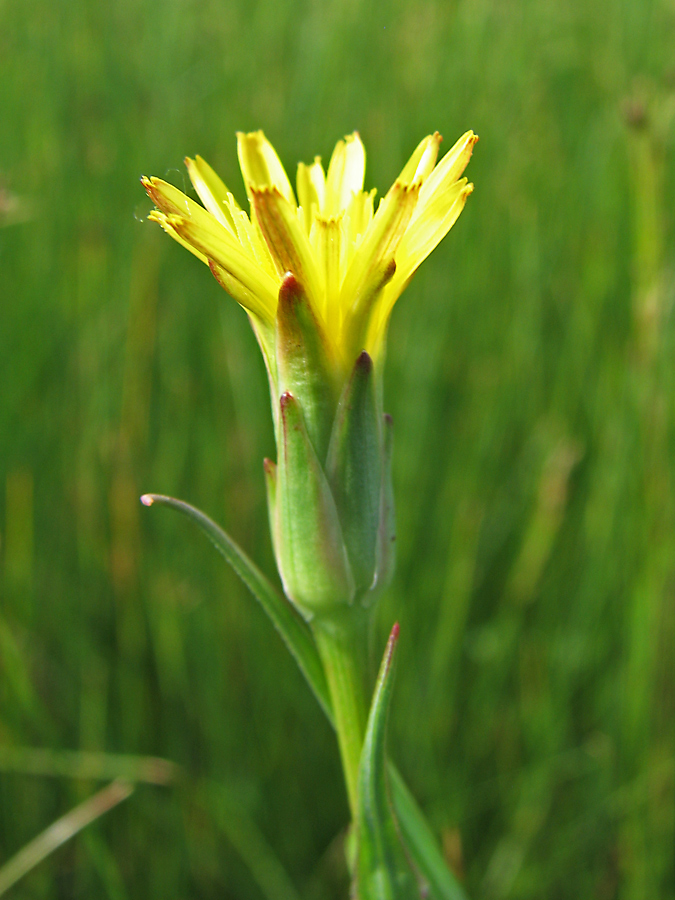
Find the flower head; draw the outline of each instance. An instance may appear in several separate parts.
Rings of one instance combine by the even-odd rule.
[[[261,131],[238,135],[239,157],[251,213],[243,212],[226,186],[202,158],[186,159],[189,175],[203,206],[159,178],[142,179],[156,207],[150,217],[209,266],[216,279],[247,311],[262,350],[269,373],[278,457],[276,464],[268,460],[265,467],[273,547],[286,594],[307,618],[331,616],[346,604],[370,604],[388,582],[394,569],[394,510],[391,486],[392,421],[383,412],[378,380],[389,314],[396,300],[419,265],[453,226],[474,186],[461,177],[478,137],[468,131],[436,165],[441,138],[438,133],[425,137],[376,209],[374,191],[364,192],[365,150],[356,132],[337,143],[326,172],[319,159],[297,166],[297,196],[272,146]]]
[[[203,207],[160,178],[141,179],[156,208],[149,217],[209,266],[216,279],[248,312],[262,348],[272,380],[276,382],[275,335],[280,288],[286,273],[291,272],[303,292],[327,344],[327,353],[343,376],[350,370],[358,354],[365,349],[376,362],[381,355],[389,316],[394,304],[415,271],[457,220],[473,187],[462,175],[478,137],[470,131],[462,136],[436,166],[441,137],[438,132],[423,139],[386,195],[375,206],[375,190],[364,191],[365,150],[357,132],[336,143],[326,172],[317,156],[311,165],[299,164],[296,179],[297,197],[277,154],[262,132],[238,133],[238,153],[251,213],[242,210],[224,183],[201,157],[185,160],[190,178]]]

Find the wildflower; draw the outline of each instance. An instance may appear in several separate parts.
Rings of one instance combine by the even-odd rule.
[[[338,142],[325,172],[319,157],[298,167],[295,192],[273,147],[261,131],[238,135],[238,152],[251,214],[247,214],[212,168],[200,157],[185,160],[190,178],[203,206],[160,178],[141,179],[156,208],[149,217],[205,263],[218,281],[247,312],[264,355],[272,389],[278,462],[265,461],[273,543],[285,591],[307,618],[329,614],[338,605],[369,602],[387,581],[393,567],[393,502],[390,489],[391,421],[383,415],[374,370],[381,370],[387,326],[392,307],[416,270],[454,224],[473,188],[462,175],[478,137],[469,130],[436,165],[441,139],[438,133],[423,138],[387,194],[375,205],[375,190],[364,191],[365,150],[357,132]]]
[[[296,178],[297,198],[278,156],[261,131],[238,135],[238,149],[251,215],[242,210],[224,183],[201,157],[186,160],[189,175],[203,207],[160,178],[143,178],[143,184],[157,208],[150,217],[210,267],[217,280],[248,312],[269,363],[272,356],[279,289],[285,272],[292,272],[306,294],[313,313],[322,328],[333,362],[347,372],[362,349],[376,361],[381,357],[388,319],[394,304],[415,271],[455,223],[473,187],[462,175],[478,137],[470,131],[462,136],[436,166],[441,137],[438,133],[425,137],[375,210],[375,190],[364,192],[365,150],[357,132],[338,142],[325,172],[318,156],[311,165],[299,164]]]

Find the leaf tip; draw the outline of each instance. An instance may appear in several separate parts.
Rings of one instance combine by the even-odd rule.
[[[383,665],[385,676],[388,674],[392,664],[394,655],[399,637],[400,629],[399,623],[395,622],[390,633],[390,634],[384,656]]]

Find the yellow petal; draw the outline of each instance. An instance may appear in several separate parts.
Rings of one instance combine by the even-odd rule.
[[[339,333],[341,322],[339,298],[344,266],[344,250],[345,238],[343,217],[327,219],[316,217],[312,232],[311,241],[323,282],[323,302],[321,311],[328,334],[335,336]]]
[[[395,254],[409,221],[419,193],[419,185],[404,185],[397,182],[382,201],[359,246],[355,252],[344,279],[340,294],[340,305],[344,321],[343,336],[348,355],[357,353],[363,348],[369,320],[382,290],[395,273]]]
[[[353,194],[351,202],[347,208],[346,219],[347,238],[349,251],[348,262],[352,259],[373,218],[374,202],[376,190],[374,189],[367,193],[363,191]]]
[[[341,291],[340,305],[346,310],[357,302],[372,274],[378,270],[383,261],[386,265],[393,257],[407,226],[417,200],[420,186],[404,185],[397,182],[386,197],[382,200],[374,217],[355,252],[344,279]]]
[[[275,187],[251,190],[251,202],[257,221],[277,267],[279,277],[286,271],[292,272],[303,288],[314,309],[320,313],[322,302],[322,285],[315,258],[307,236],[299,221],[297,208],[286,200]]]
[[[168,234],[182,246],[186,248],[204,263],[208,264],[208,258],[200,251],[191,245],[178,234],[168,220],[165,214],[158,210],[154,210],[148,215],[148,220],[156,222],[162,227],[164,231]]]
[[[243,210],[232,210],[236,230],[236,234],[245,252],[261,266],[272,279],[277,280],[277,273],[274,261],[258,227],[253,224]]]
[[[231,213],[231,205],[228,197],[232,196],[224,183],[211,167],[199,155],[193,160],[186,157],[185,162],[191,182],[205,207],[213,216],[234,234],[235,228]]]
[[[272,146],[267,140],[262,131],[248,133],[237,132],[239,161],[246,185],[247,193],[250,199],[251,189],[257,189],[275,187],[284,198],[295,205],[295,199],[291,185],[285,170]]]
[[[158,209],[167,215],[177,215],[189,217],[195,215],[209,215],[201,206],[172,185],[156,177],[148,178],[144,176],[141,181],[148,195]]]
[[[469,161],[475,144],[479,137],[469,130],[461,137],[442,159],[425,181],[420,192],[419,203],[414,218],[419,216],[428,202],[433,198],[434,194],[458,180]]]
[[[403,169],[397,180],[403,183],[423,182],[433,170],[435,165],[442,137],[436,132],[424,138],[417,147]]]
[[[362,191],[365,174],[365,150],[357,131],[337,143],[330,160],[326,180],[325,202],[321,210],[324,217],[329,218],[337,215],[345,209],[351,200],[353,193]]]
[[[214,262],[242,284],[244,288],[259,299],[260,305],[272,319],[276,310],[278,281],[265,272],[254,257],[246,253],[240,242],[203,210],[211,223],[206,219],[199,221],[197,217],[189,218],[178,216],[167,216],[168,223],[182,239]]]
[[[320,159],[317,155],[312,165],[308,166],[299,162],[296,182],[298,194],[298,202],[303,210],[305,230],[309,236],[315,215],[322,211],[324,204],[326,179]]]
[[[463,208],[469,195],[473,190],[473,184],[468,184],[465,178],[450,185],[444,190],[437,193],[427,204],[420,215],[412,221],[400,243],[396,257],[397,263],[397,278],[405,282],[415,270],[445,236],[455,223]]]
[[[269,308],[261,302],[260,298],[245,285],[224,268],[220,266],[211,259],[209,265],[212,273],[218,282],[240,305],[253,314],[267,326],[274,326],[274,315],[270,313]]]
[[[421,263],[433,250],[453,226],[463,209],[467,199],[473,190],[473,184],[467,184],[466,178],[449,186],[444,194],[432,200],[423,216],[410,226],[400,243],[396,256],[397,267],[394,276],[382,292],[368,327],[368,334],[365,346],[368,351],[376,354],[382,342],[390,314],[396,301]]]

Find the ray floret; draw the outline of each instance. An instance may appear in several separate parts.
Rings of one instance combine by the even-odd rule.
[[[270,367],[279,290],[286,272],[294,274],[331,345],[335,362],[346,374],[360,351],[365,349],[378,365],[382,355],[390,311],[417,268],[454,225],[474,187],[462,175],[478,137],[468,130],[438,162],[441,135],[437,132],[422,139],[388,192],[375,204],[375,190],[364,191],[366,153],[357,131],[337,143],[325,171],[320,157],[297,166],[296,193],[276,152],[261,131],[237,134],[238,154],[249,205],[248,213],[239,206],[230,190],[202,157],[186,158],[188,173],[201,204],[160,178],[141,179],[156,208],[149,217],[208,266],[218,281],[247,310]]]

